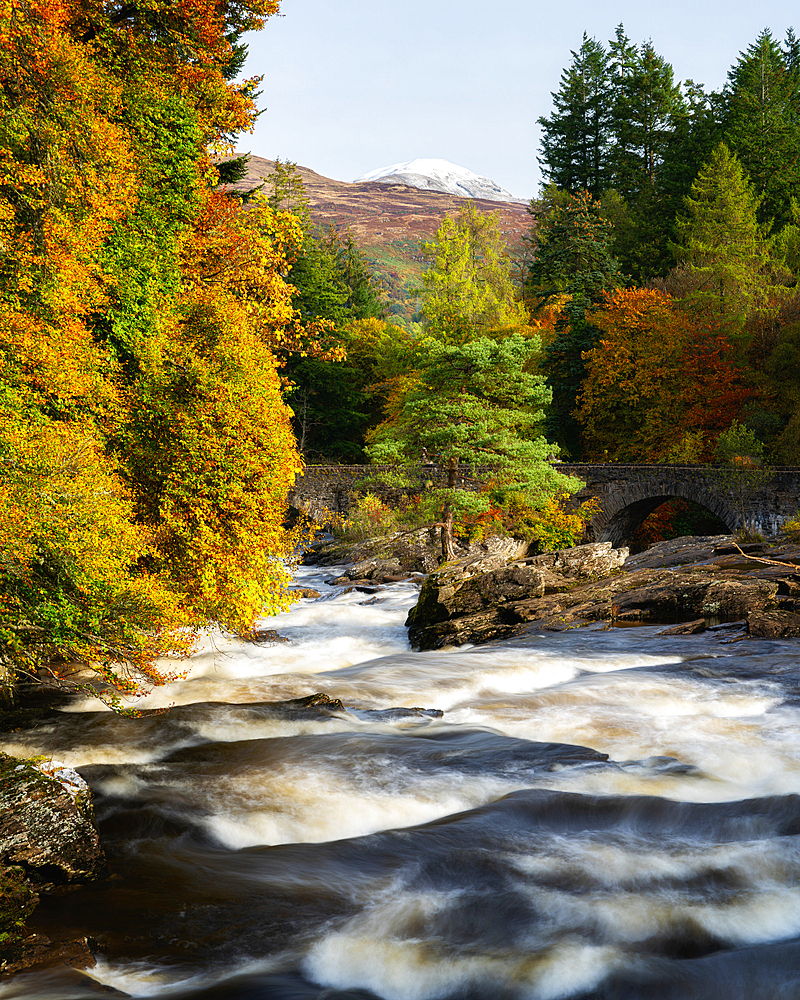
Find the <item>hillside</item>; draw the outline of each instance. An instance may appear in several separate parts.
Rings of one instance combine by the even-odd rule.
[[[433,237],[445,215],[457,213],[463,199],[456,195],[397,184],[369,181],[351,183],[327,178],[306,167],[297,167],[305,185],[314,221],[321,227],[333,226],[338,229],[350,231],[370,262],[394,305],[393,310],[398,316],[409,316],[413,310],[413,297],[409,290],[418,282],[421,269],[420,243]],[[475,198],[475,203],[482,211],[498,213],[512,255],[522,249],[522,236],[528,232],[531,221],[524,203]],[[249,160],[247,177],[235,186],[240,190],[248,190],[265,180],[274,169],[274,161],[252,155]]]

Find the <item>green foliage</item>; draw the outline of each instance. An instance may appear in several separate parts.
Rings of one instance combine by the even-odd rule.
[[[687,262],[697,284],[687,299],[699,310],[709,310],[741,327],[748,313],[766,303],[768,290],[767,247],[757,216],[759,202],[738,159],[721,142],[713,151],[709,162],[702,167],[685,201],[685,215],[677,220],[682,245],[675,248],[677,256]]]
[[[800,96],[799,80],[796,70],[789,67],[786,53],[765,29],[740,57],[730,71],[726,88],[725,139],[738,156],[754,185],[759,201],[759,221],[768,228],[777,227],[791,220],[791,198],[800,182],[800,126],[797,115],[797,103]]]
[[[0,948],[8,955],[15,944],[25,936],[25,922],[35,909],[39,901],[37,894],[25,884],[23,870],[16,866],[0,866]]]
[[[487,333],[524,325],[526,316],[511,279],[511,265],[496,215],[481,213],[471,201],[464,201],[457,216],[446,216],[432,242],[424,244],[423,251],[429,265],[423,275],[422,292],[423,325],[427,334],[452,343],[459,343]]]
[[[367,451],[374,463],[413,466],[428,459],[449,472],[446,485],[430,487],[424,494],[442,524],[443,553],[451,558],[454,514],[477,513],[509,491],[521,491],[538,500],[560,489],[578,489],[578,483],[555,472],[547,460],[552,448],[538,432],[549,393],[540,376],[529,373],[524,367],[538,348],[536,341],[514,334],[500,341],[482,337],[460,345],[448,345],[429,339],[420,346],[416,381],[403,394],[395,421],[379,426]],[[488,465],[493,469],[492,495],[475,493],[458,486],[458,468]]]
[[[602,44],[584,34],[580,50],[571,52],[572,60],[568,68],[562,72],[559,91],[552,94],[554,110],[549,118],[542,117],[537,120],[542,130],[542,161],[550,182],[559,189],[575,194],[584,189],[597,199],[610,184],[609,149],[611,142],[610,124],[608,56]]]
[[[553,390],[553,401],[548,414],[548,432],[570,456],[580,457],[583,447],[580,429],[573,416],[581,384],[585,376],[584,354],[594,346],[597,333],[591,324],[590,313],[593,306],[601,300],[604,292],[623,283],[617,265],[610,251],[613,234],[611,224],[601,216],[600,204],[583,191],[539,218],[530,241],[535,255],[528,274],[528,293],[539,309],[558,296],[567,298],[556,325],[556,336],[546,345],[542,367]]]
[[[355,542],[388,534],[396,529],[398,521],[398,512],[394,510],[373,493],[367,492],[361,496],[346,517],[336,529],[336,534],[341,536],[346,542]]]

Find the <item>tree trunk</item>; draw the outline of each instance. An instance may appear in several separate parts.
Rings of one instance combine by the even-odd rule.
[[[441,541],[442,557],[445,562],[453,559],[455,555],[453,533],[454,516],[449,500],[445,505],[443,512],[441,534]],[[448,465],[448,472],[447,489],[455,489],[457,474],[458,458],[450,458]]]

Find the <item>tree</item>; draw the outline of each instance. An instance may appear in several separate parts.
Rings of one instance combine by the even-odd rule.
[[[571,52],[572,62],[562,73],[560,89],[552,94],[554,110],[550,118],[540,117],[537,122],[542,127],[541,161],[549,181],[560,189],[575,194],[584,189],[597,199],[608,186],[610,181],[608,160],[611,143],[609,104],[609,77],[608,56],[602,44],[584,34],[580,50]]]
[[[302,234],[290,216],[255,204],[250,212],[216,187],[212,160],[256,117],[254,81],[231,82],[242,51],[236,39],[278,9],[275,0],[86,5],[68,0],[33,0],[0,8],[0,240],[4,250],[0,264],[0,523],[5,545],[0,564],[0,661],[11,669],[56,672],[77,659],[121,691],[169,679],[155,665],[156,656],[188,649],[194,630],[213,621],[244,631],[263,610],[288,605],[281,559],[292,544],[282,527],[285,495],[299,464],[272,351],[313,338],[313,328],[300,326],[284,276]]]
[[[586,375],[579,392],[576,416],[584,432],[590,457],[594,460],[632,462],[673,460],[671,456],[708,456],[710,442],[752,396],[723,327],[708,325],[689,314],[669,296],[652,289],[619,289],[607,295],[591,317],[599,340],[585,355]]]
[[[457,216],[446,216],[432,242],[424,244],[423,251],[429,266],[423,274],[422,297],[423,323],[427,334],[452,342],[460,342],[495,331],[523,326],[526,321],[525,309],[518,300],[511,276],[511,266],[497,216],[480,212],[471,201],[464,201]]]
[[[456,512],[487,510],[492,497],[458,487],[459,468],[486,465],[492,467],[495,495],[504,495],[511,491],[523,492],[540,503],[557,492],[580,489],[578,482],[555,472],[546,459],[553,449],[542,436],[535,435],[550,395],[541,377],[524,370],[538,346],[535,340],[513,334],[499,342],[482,336],[460,345],[450,345],[428,338],[420,349],[416,383],[404,394],[396,420],[379,426],[367,451],[374,462],[417,468],[425,455],[447,471],[447,483],[424,492],[440,523],[443,557],[450,560],[454,554],[453,528]]]
[[[722,142],[713,150],[710,160],[702,167],[685,200],[685,214],[676,221],[681,243],[675,247],[676,256],[686,262],[696,281],[690,300],[698,310],[709,309],[715,314],[741,327],[748,313],[766,304],[769,289],[767,244],[756,216],[760,200],[754,192],[738,158]]]
[[[528,274],[527,290],[533,305],[533,315],[560,296],[564,300],[553,338],[546,346],[542,368],[553,391],[553,403],[548,414],[548,434],[572,456],[579,456],[582,451],[581,431],[573,415],[580,386],[585,374],[583,355],[592,347],[597,333],[591,322],[591,310],[602,298],[604,292],[619,285],[622,280],[610,251],[613,234],[611,224],[601,216],[599,204],[585,191],[539,218],[529,242],[535,252]]]
[[[753,184],[759,205],[759,220],[768,230],[791,221],[790,200],[800,181],[800,87],[795,65],[791,69],[786,55],[768,30],[764,30],[730,70],[726,90],[725,141],[738,157]],[[793,36],[788,36],[789,58],[794,59],[796,44]]]

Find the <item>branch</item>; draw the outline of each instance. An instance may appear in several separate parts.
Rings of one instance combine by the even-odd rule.
[[[753,556],[743,552],[743,551],[737,542],[732,543],[738,551],[744,558],[748,559],[769,565],[786,567],[790,569],[795,573],[800,573],[800,566],[797,564],[792,564],[775,560]]]

